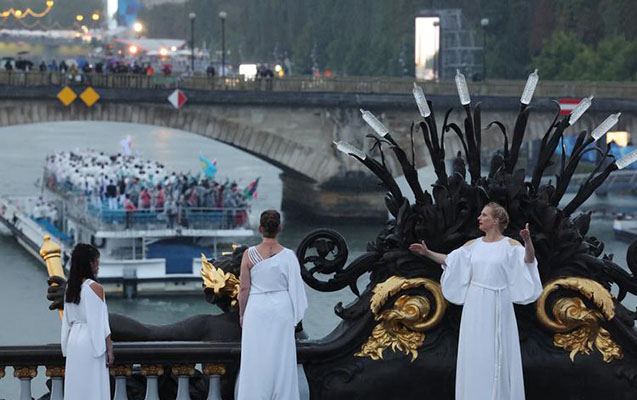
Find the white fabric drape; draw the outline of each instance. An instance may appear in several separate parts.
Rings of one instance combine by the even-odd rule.
[[[107,305],[90,287],[92,280],[87,279],[82,285],[79,304],[65,303],[62,322],[61,337],[62,352],[66,359],[64,386],[64,400],[110,400],[110,384],[106,362],[106,348],[105,339],[110,333]]]
[[[525,263],[525,249],[517,242],[506,237],[501,241],[488,243],[478,239],[450,253],[447,257],[441,280],[443,295],[453,304],[464,305],[461,318],[456,375],[456,400],[524,400],[524,385],[517,324],[512,303],[525,304],[533,302],[541,295],[542,287],[536,261]]]
[[[251,287],[243,320],[240,373],[237,379],[236,400],[299,400],[299,395],[295,339],[294,330],[297,323],[302,319],[307,306],[307,301],[298,261],[294,252],[286,248],[274,256],[258,262],[250,270]]]

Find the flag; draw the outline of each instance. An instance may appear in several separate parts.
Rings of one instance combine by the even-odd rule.
[[[260,177],[258,177],[247,186],[244,191],[244,195],[247,199],[248,198],[252,197],[253,199],[257,199],[257,195],[258,183],[259,183]]]
[[[201,167],[203,171],[207,178],[214,179],[215,176],[218,170],[216,166],[216,161],[213,162],[208,159],[202,155],[200,155],[199,158]]]

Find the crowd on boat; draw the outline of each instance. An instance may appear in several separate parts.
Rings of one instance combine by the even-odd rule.
[[[218,210],[235,210],[237,217],[236,223],[240,225],[247,220],[247,210],[249,206],[249,201],[257,187],[241,190],[235,182],[221,183],[202,172],[197,174],[169,172],[162,163],[147,160],[135,155],[126,155],[121,153],[110,155],[94,150],[85,151],[64,151],[47,156],[44,178],[48,187],[63,194],[72,194],[76,198],[82,198],[92,209],[112,211],[131,212],[141,211],[166,214],[171,225],[174,219],[178,220],[183,210]]]

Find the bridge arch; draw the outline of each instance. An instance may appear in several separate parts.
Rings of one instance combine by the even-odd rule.
[[[0,101],[0,127],[36,123],[67,121],[96,121],[134,123],[182,130],[221,142],[255,156],[279,168],[286,173],[301,179],[313,182],[325,181],[326,173],[336,173],[339,168],[338,161],[318,152],[301,141],[291,140],[274,131],[262,129],[256,124],[243,123],[243,115],[231,115],[225,110],[221,110],[217,107],[193,106],[177,110],[170,105],[147,103],[119,103],[109,102],[99,103],[90,108],[79,101],[68,107],[51,101]]]

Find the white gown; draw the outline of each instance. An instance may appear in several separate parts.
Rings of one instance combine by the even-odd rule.
[[[456,373],[456,400],[521,400],[525,399],[518,329],[513,304],[528,304],[536,300],[543,291],[536,260],[531,263],[525,263],[525,248],[518,242],[506,237],[498,242],[484,242],[481,237],[450,253],[445,262],[446,266],[441,278],[442,291],[446,299],[454,304],[463,305],[459,337]]]
[[[251,287],[243,319],[240,371],[237,379],[236,400],[299,400],[299,391],[297,369],[296,346],[294,333],[295,327],[302,319],[307,306],[307,301],[298,261],[293,250],[285,249],[264,261],[252,246],[248,251],[248,255],[254,264],[250,271]]]
[[[89,286],[95,281],[88,279],[82,284],[79,304],[65,303],[64,308],[64,315],[62,320],[61,339],[62,352],[66,359],[64,386],[64,400],[110,400],[110,383],[108,370],[106,366],[106,348],[105,339],[110,333],[107,305]]]

